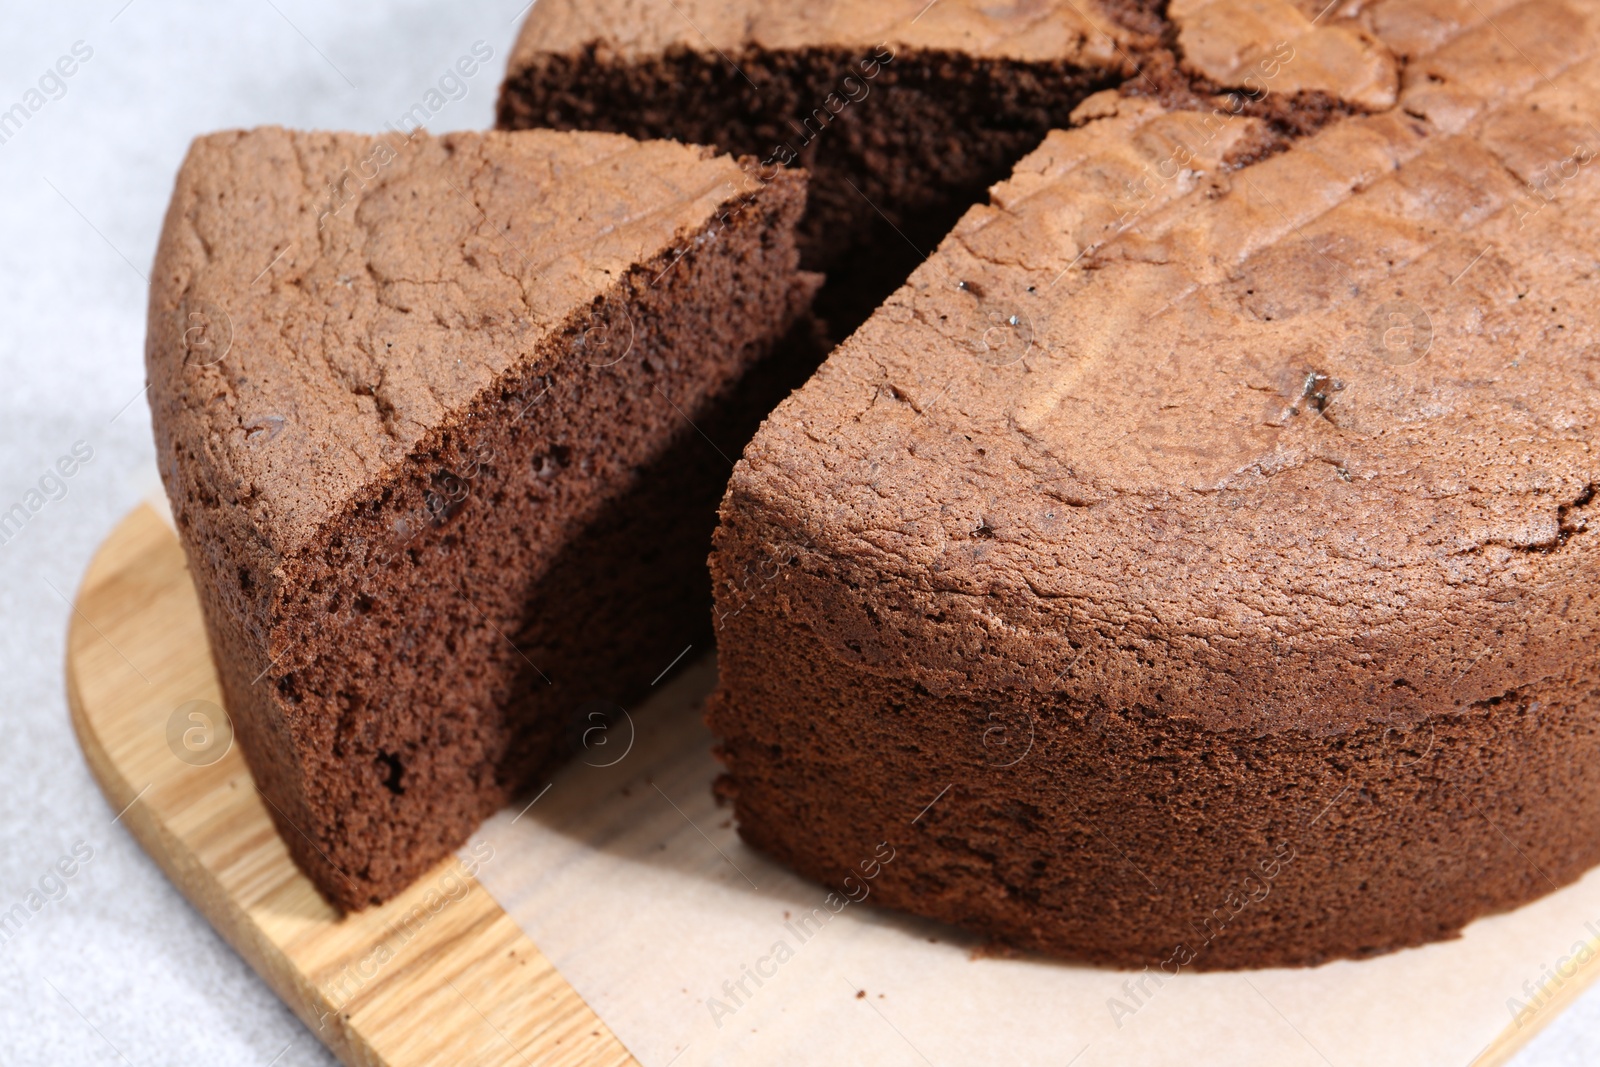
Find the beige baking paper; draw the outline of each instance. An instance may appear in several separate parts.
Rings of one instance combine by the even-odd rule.
[[[974,944],[947,929],[852,903],[833,914],[825,888],[799,879],[739,843],[729,808],[715,805],[710,786],[718,771],[699,705],[716,672],[707,659],[666,684],[652,702],[590,737],[590,746],[529,807],[504,810],[476,838],[495,849],[479,875],[487,888],[645,1067],[764,1064],[1041,1065],[1187,1067],[1209,1064],[1325,1067],[1388,1064],[1466,1067],[1519,1021],[1527,1034],[1558,1008],[1553,998],[1537,1007],[1540,981],[1553,994],[1600,973],[1589,945],[1600,931],[1600,872],[1512,914],[1478,921],[1461,939],[1358,963],[1340,962],[1318,968],[1156,978],[1067,965],[973,956]],[[1556,965],[1574,978],[1550,977]]]

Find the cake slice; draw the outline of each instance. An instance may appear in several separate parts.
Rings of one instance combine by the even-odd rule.
[[[608,714],[633,701],[709,624],[704,559],[730,460],[772,400],[772,355],[808,304],[816,283],[798,272],[794,231],[804,203],[803,177],[788,171],[764,175],[712,150],[610,135],[545,132],[374,137],[264,129],[199,138],[180,171],[153,272],[146,360],[159,461],[199,594],[229,711],[258,785],[294,858],[333,902],[350,909],[386,899],[464,840],[481,819],[536,780]]]
[[[1600,468],[1599,320],[1593,235],[1599,222],[1600,24],[1596,3],[1379,2],[1334,10],[1360,12],[1317,73],[1305,48],[1283,71],[1284,85],[1330,78],[1335,98],[1361,101],[1262,159],[1262,118],[1108,93],[1092,98],[958,225],[927,263],[767,421],[735,469],[713,555],[721,680],[710,714],[743,838],[809,876],[837,887],[890,844],[872,899],[1049,955],[1160,971],[1317,963],[1427,942],[1573,881],[1600,858],[1600,550],[1593,518]],[[1275,53],[1273,38],[1205,42],[1204,5],[1174,5],[1174,34],[1220,76]]]

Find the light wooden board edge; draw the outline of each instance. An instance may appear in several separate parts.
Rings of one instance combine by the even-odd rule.
[[[447,860],[394,901],[341,919],[292,863],[236,746],[205,767],[180,760],[168,744],[168,719],[191,699],[222,703],[193,586],[177,538],[152,508],[143,505],[121,521],[94,557],[78,592],[67,640],[66,683],[72,721],[90,769],[123,823],[181,891],[324,1044],[350,1067],[410,1067],[438,1063],[637,1066],[629,1052],[457,859]]]

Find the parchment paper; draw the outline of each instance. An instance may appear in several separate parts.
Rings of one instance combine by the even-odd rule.
[[[833,914],[827,888],[801,880],[739,843],[729,808],[715,805],[710,786],[718,770],[698,704],[716,677],[709,657],[668,682],[651,702],[593,735],[588,749],[526,808],[507,809],[484,826],[477,838],[496,850],[479,878],[645,1067],[767,1063],[1147,1065],[1436,1065],[1466,1067],[1507,1027],[1542,1024],[1560,987],[1600,974],[1593,943],[1600,931],[1600,874],[1513,913],[1476,922],[1461,939],[1373,959],[1306,969],[1144,978],[1135,973],[975,955],[976,943],[942,927],[851,902]]]

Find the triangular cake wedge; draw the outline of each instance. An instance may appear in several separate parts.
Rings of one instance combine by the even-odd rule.
[[[1600,285],[1593,238],[1600,220],[1600,4],[1383,1],[1331,7],[1325,24],[1353,10],[1369,47],[1404,61],[1390,101],[1380,95],[1267,158],[1239,160],[1261,121],[1219,109],[1177,110],[1115,92],[1092,98],[962,221],[926,264],[768,420],[737,465],[714,553],[721,683],[710,712],[743,838],[826,885],[868,884],[873,901],[963,926],[1010,946],[1171,977],[1186,969],[1310,964],[1422,944],[1571,882],[1600,860],[1600,503]],[[1208,51],[1208,56],[1273,55],[1272,39]],[[1204,5],[1172,4],[1175,17],[1199,18]]]
[[[607,135],[545,132],[378,137],[265,129],[201,137],[183,165],[156,255],[146,356],[159,461],[198,590],[235,732],[291,853],[328,897],[347,909],[386,899],[465,839],[479,821],[608,724],[691,643],[703,646],[709,602],[703,563],[729,463],[775,396],[769,358],[808,304],[815,283],[798,273],[794,229],[804,203],[803,179],[787,172],[765,175],[711,150]]]

